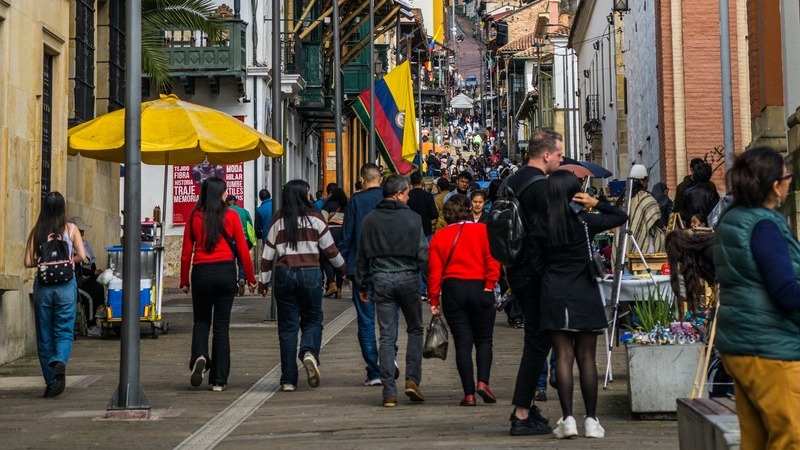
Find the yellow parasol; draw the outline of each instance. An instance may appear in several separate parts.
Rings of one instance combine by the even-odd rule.
[[[173,94],[161,95],[160,99],[141,103],[141,158],[143,163],[154,165],[179,165],[199,163],[205,159],[214,164],[231,164],[255,159],[261,154],[270,157],[280,157],[283,153],[283,148],[278,142],[231,116],[213,109],[181,100]],[[125,163],[125,110],[121,109],[101,116],[68,130],[68,153],[94,159],[121,163]]]

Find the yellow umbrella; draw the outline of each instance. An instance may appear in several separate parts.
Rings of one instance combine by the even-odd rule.
[[[205,159],[214,164],[231,164],[255,159],[261,154],[272,158],[283,155],[283,148],[278,142],[231,116],[213,109],[181,100],[174,95],[161,95],[160,99],[141,103],[141,158],[143,163],[154,165],[182,165],[199,163]],[[101,116],[68,130],[68,153],[94,159],[120,163],[124,163],[125,110],[121,109]]]

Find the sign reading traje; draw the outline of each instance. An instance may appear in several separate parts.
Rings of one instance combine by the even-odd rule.
[[[208,178],[216,176],[226,181],[228,194],[236,196],[240,205],[244,199],[244,164],[215,165],[205,161],[195,165],[179,165],[173,166],[173,187],[172,200],[173,204],[172,225],[185,225],[190,213],[198,199],[202,183]]]

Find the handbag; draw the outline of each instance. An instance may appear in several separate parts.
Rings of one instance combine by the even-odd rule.
[[[588,259],[590,274],[591,272],[592,277],[599,281],[601,280],[606,272],[605,265],[603,258],[599,253],[593,249],[588,231],[588,225],[585,221],[581,220],[584,228],[588,251],[589,261]]]
[[[429,327],[427,328],[426,337],[424,344],[422,356],[425,358],[438,358],[446,361],[449,342],[449,337],[447,329],[440,315],[432,317]]]

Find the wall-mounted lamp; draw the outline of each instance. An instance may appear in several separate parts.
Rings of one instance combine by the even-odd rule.
[[[583,74],[585,78],[589,78],[590,74],[590,70],[588,69],[584,69],[583,72]]]
[[[610,14],[606,17],[609,24],[613,26],[614,24],[614,20],[613,11],[612,13],[608,13]]]
[[[602,125],[599,120],[595,119],[591,119],[585,123],[583,127],[587,143],[591,143],[595,135],[601,131]]]
[[[613,11],[616,12],[626,12],[630,10],[628,0],[614,0],[613,5]]]

